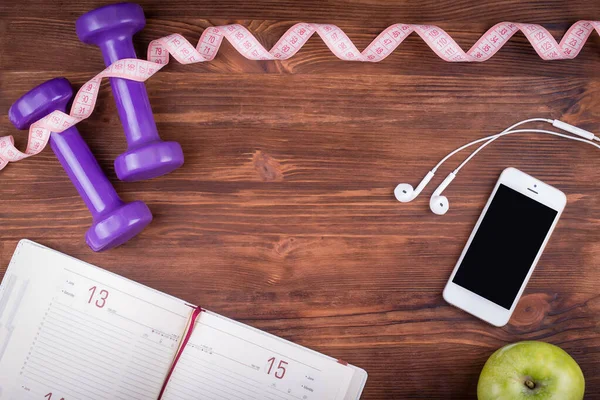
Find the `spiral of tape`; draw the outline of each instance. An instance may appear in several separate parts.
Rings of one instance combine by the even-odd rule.
[[[412,32],[416,32],[441,59],[447,62],[482,62],[491,58],[518,31],[522,31],[542,60],[575,59],[594,30],[600,35],[600,21],[583,21],[573,24],[558,43],[550,33],[540,25],[508,22],[499,23],[491,28],[466,52],[441,28],[431,25],[396,24],[384,29],[361,53],[345,33],[337,26],[328,24],[298,23],[291,27],[269,51],[244,27],[237,24],[206,28],[195,47],[180,34],[174,34],[152,41],[148,48],[147,60],[123,59],[115,62],[84,84],[76,94],[69,114],[58,111],[53,112],[30,126],[28,143],[25,153],[15,148],[13,136],[0,137],[0,171],[10,162],[15,162],[42,152],[49,140],[51,132],[62,132],[90,116],[93,111],[102,79],[112,77],[141,81],[147,80],[169,62],[169,56],[174,57],[179,63],[186,64],[211,61],[215,58],[223,39],[227,39],[236,50],[246,58],[252,60],[285,60],[295,55],[313,34],[317,33],[334,55],[343,61],[380,62],[392,53]]]

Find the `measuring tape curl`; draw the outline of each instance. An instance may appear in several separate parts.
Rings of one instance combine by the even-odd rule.
[[[136,59],[124,59],[115,62],[83,85],[74,98],[70,113],[55,111],[31,125],[27,148],[24,153],[15,148],[13,136],[0,137],[0,171],[8,164],[37,154],[45,148],[52,132],[62,132],[90,116],[94,108],[102,78],[113,77],[144,82],[169,63],[169,53],[180,63],[187,64],[210,61],[215,58],[223,39],[227,39],[239,53],[249,60],[286,60],[295,55],[314,33],[318,34],[335,56],[344,61],[375,62],[382,61],[396,49],[412,32],[416,32],[437,55],[446,62],[483,62],[492,57],[518,31],[522,31],[542,60],[555,60],[572,59],[576,57],[594,29],[600,36],[600,21],[578,21],[570,27],[559,44],[546,29],[539,25],[533,24],[502,22],[491,28],[466,52],[440,27],[428,25],[395,24],[384,30],[361,53],[348,37],[339,27],[329,24],[298,23],[291,27],[270,50],[265,49],[255,37],[243,26],[236,24],[207,28],[202,34],[196,48],[180,34],[174,34],[152,41],[148,47],[147,61]]]

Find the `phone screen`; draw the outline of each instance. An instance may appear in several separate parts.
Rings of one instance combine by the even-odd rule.
[[[489,300],[506,309],[510,309],[558,213],[557,211],[500,183],[496,193],[453,279],[454,283]]]

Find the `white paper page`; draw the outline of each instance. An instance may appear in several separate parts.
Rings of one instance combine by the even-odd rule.
[[[73,400],[144,400],[157,398],[192,310],[184,302],[103,270],[28,241],[21,241],[0,287],[0,399]]]
[[[344,365],[328,357],[266,333],[209,312],[201,312],[194,331],[178,363],[165,391],[163,400],[259,400],[341,400],[345,398],[355,371],[353,367]]]

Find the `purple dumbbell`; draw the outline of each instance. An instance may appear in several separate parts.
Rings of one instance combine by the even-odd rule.
[[[51,133],[50,140],[51,147],[93,216],[93,224],[86,234],[86,241],[92,250],[101,251],[121,245],[142,231],[152,221],[152,215],[146,204],[140,201],[125,203],[120,199],[115,190],[103,172],[89,148],[74,126],[60,133]],[[27,129],[31,124],[56,110],[64,112],[73,92],[69,81],[64,78],[56,78],[41,84],[24,95],[13,104],[9,110],[9,119],[19,129]]]
[[[118,78],[110,78],[110,82],[117,105],[119,115],[124,128],[129,148],[115,160],[115,168],[118,178],[125,181],[135,181],[157,177],[168,173],[180,167],[184,161],[183,152],[178,142],[165,142],[160,139],[157,130],[145,85],[144,83]],[[82,15],[76,22],[76,32],[82,42],[99,46],[102,52],[107,67],[119,59],[137,58],[131,37],[145,26],[144,10],[138,5],[133,3],[121,3],[102,7]]]

